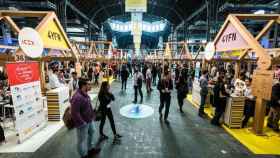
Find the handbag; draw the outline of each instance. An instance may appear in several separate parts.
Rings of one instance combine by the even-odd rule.
[[[99,109],[100,105],[98,105],[99,100],[98,102],[99,99],[97,99],[96,104],[94,111],[95,115],[95,119],[93,120],[98,121],[100,121],[103,115],[100,108]]]
[[[70,130],[74,128],[75,127],[73,119],[71,114],[71,110],[70,107],[67,107],[64,113],[63,117],[63,121],[68,130]]]

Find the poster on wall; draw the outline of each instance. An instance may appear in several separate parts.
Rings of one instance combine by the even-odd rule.
[[[41,93],[40,78],[40,74],[39,63],[35,62],[23,62],[19,63],[10,63],[6,64],[7,73],[10,86],[11,90],[12,98],[15,114],[15,125],[18,136],[18,142],[21,143],[30,137],[45,126],[47,121],[43,109],[43,102]]]
[[[201,63],[200,62],[196,62],[195,71],[195,79],[198,80],[200,76],[200,67]]]

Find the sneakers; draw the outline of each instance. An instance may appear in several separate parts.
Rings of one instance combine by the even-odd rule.
[[[109,137],[105,135],[101,135],[100,138],[102,140],[107,140]]]
[[[199,112],[198,115],[199,117],[204,118],[208,115],[204,112]]]
[[[114,137],[115,139],[119,139],[123,137],[122,136],[118,134],[117,133]]]
[[[88,151],[88,153],[89,157],[99,154],[101,150],[100,148],[94,148]]]

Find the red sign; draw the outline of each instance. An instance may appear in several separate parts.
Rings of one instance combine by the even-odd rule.
[[[248,48],[248,44],[245,39],[244,39],[240,33],[235,27],[233,24],[229,23],[225,29],[222,34],[219,38],[216,44],[216,51],[226,51],[237,50],[244,49]]]
[[[6,64],[7,73],[10,86],[18,85],[21,84],[28,83],[41,80],[40,79],[40,74],[39,63],[35,62],[26,62],[22,63],[10,63]]]

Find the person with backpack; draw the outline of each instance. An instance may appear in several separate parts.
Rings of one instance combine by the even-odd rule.
[[[73,121],[75,129],[76,127],[77,133],[77,139],[78,141],[77,146],[79,154],[82,158],[87,158],[97,154],[100,152],[100,149],[94,148],[94,125],[93,121],[95,117],[95,114],[91,104],[91,100],[88,94],[87,94],[89,90],[90,92],[91,86],[88,79],[80,79],[78,83],[79,87],[79,88],[75,93],[72,98],[70,102],[71,104],[71,114]]]
[[[102,113],[100,126],[99,128],[100,138],[101,140],[105,140],[108,139],[108,135],[107,137],[103,132],[103,128],[105,124],[106,118],[107,117],[108,117],[111,127],[112,130],[114,135],[114,142],[116,142],[119,138],[123,137],[121,135],[117,134],[115,126],[115,124],[112,111],[111,108],[110,103],[115,100],[115,98],[113,94],[109,91],[110,87],[109,83],[107,81],[103,81],[105,82],[102,82],[100,90],[98,95],[98,99],[100,103],[99,109],[101,112]]]
[[[143,101],[142,85],[143,79],[143,74],[137,69],[139,68],[135,68],[135,72],[133,77],[134,83],[134,93],[135,91],[134,96],[135,96],[134,99],[133,103],[137,104],[135,103],[137,103],[138,91],[139,93],[141,98],[140,103],[144,102]]]
[[[179,108],[181,113],[183,113],[183,112],[182,108],[184,103],[184,98],[185,100],[187,93],[188,95],[188,84],[186,80],[181,76],[179,76],[178,79],[177,84],[176,82],[177,96]]]

